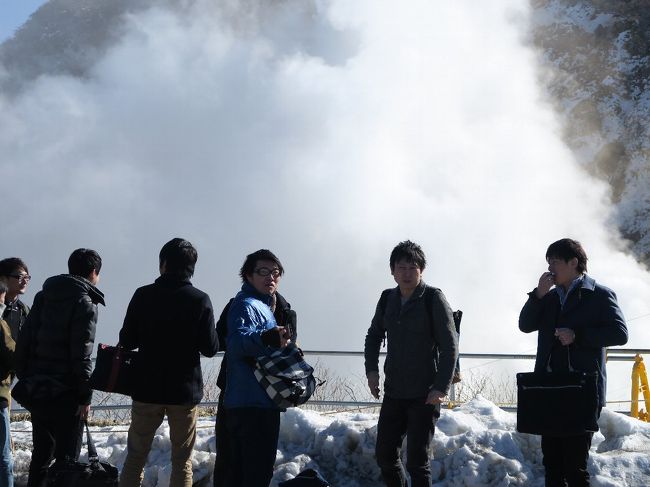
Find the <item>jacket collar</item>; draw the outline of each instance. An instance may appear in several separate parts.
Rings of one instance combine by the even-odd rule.
[[[247,296],[249,296],[259,300],[266,304],[270,306],[271,302],[271,296],[267,294],[263,294],[259,292],[247,281],[243,283],[241,290]]]
[[[165,273],[158,277],[154,282],[169,285],[180,285],[191,284],[190,278],[181,277],[175,274]]]
[[[427,285],[422,279],[411,295],[407,301],[411,301],[422,297],[425,293]],[[394,295],[401,299],[401,293],[398,285],[394,289]]]
[[[582,282],[581,289],[585,290],[594,291],[596,283],[595,280],[586,274],[585,273]]]

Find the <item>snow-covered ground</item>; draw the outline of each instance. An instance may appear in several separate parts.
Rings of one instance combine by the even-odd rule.
[[[511,485],[544,486],[539,437],[516,433],[515,428],[516,416],[499,408],[488,400],[480,397],[460,407],[444,410],[438,423],[433,446],[431,464],[435,486],[506,486]],[[278,454],[272,486],[295,475],[306,467],[317,468],[334,487],[357,487],[382,485],[373,455],[376,436],[377,414],[353,413],[326,414],[298,409],[292,409],[283,414]],[[640,487],[650,485],[650,425],[604,408],[600,421],[601,431],[594,436],[589,465],[593,486],[603,487],[626,486]],[[199,485],[208,485],[215,453],[214,418],[202,418],[199,422],[199,432],[193,456],[194,482]],[[169,486],[170,464],[170,442],[167,426],[165,422],[157,432],[145,472],[145,486]],[[100,457],[121,468],[126,453],[127,426],[91,428]],[[16,448],[15,468],[20,482],[24,482],[30,459],[31,424],[26,421],[11,424]],[[82,457],[87,455],[84,447]]]

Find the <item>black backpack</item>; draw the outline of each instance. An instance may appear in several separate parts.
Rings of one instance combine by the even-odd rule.
[[[424,293],[425,307],[430,327],[432,337],[434,333],[433,331],[434,323],[432,312],[433,304],[433,288],[426,287]],[[383,290],[378,303],[382,318],[386,311],[386,306],[389,294],[394,288]],[[460,326],[463,314],[462,310],[453,311],[453,317],[455,328],[459,338],[460,338]],[[454,372],[452,383],[457,383],[462,380],[461,375],[459,358],[457,358],[456,366]]]

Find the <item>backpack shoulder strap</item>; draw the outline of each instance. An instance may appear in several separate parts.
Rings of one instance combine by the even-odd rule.
[[[433,309],[432,311],[434,294],[437,288],[427,287],[425,290],[424,296],[425,302],[425,306],[428,318],[430,324],[430,328],[432,336],[434,335],[434,330]],[[453,318],[455,327],[457,334],[460,334],[460,326],[463,314],[462,310],[453,311]]]
[[[387,304],[388,297],[392,289],[391,290],[390,288],[383,291],[380,297],[379,304],[379,309],[382,317],[385,315]]]
[[[234,299],[232,297],[224,307],[222,311],[216,324],[216,329],[218,337],[219,343],[219,351],[225,351],[226,345],[226,340],[228,332],[227,327],[227,321],[229,310]]]

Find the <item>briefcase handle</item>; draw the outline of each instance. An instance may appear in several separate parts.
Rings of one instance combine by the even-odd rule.
[[[548,358],[546,364],[546,371],[548,372],[552,372],[552,370],[551,366],[550,366],[552,353],[557,344],[555,342],[549,353]],[[567,351],[568,368],[569,372],[574,372],[575,370],[572,365],[571,363],[570,352],[570,345],[566,345],[565,347]]]

